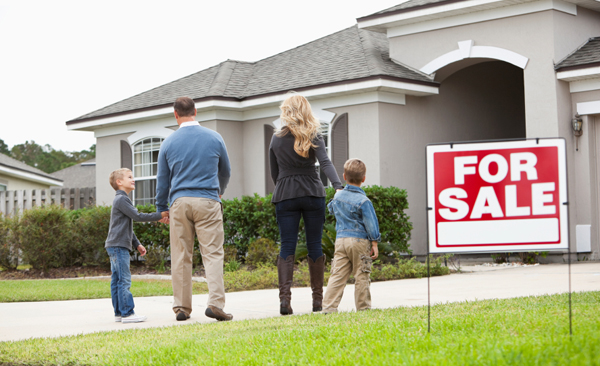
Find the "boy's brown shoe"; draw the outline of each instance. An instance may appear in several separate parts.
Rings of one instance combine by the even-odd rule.
[[[211,305],[209,305],[205,311],[205,315],[208,317],[213,318],[219,321],[229,321],[233,318],[232,314],[225,313],[223,310]]]

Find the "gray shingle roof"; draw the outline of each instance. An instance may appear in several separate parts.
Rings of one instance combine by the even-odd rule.
[[[557,64],[555,67],[556,70],[567,68],[582,68],[588,66],[598,66],[596,64],[600,64],[600,37],[589,38],[587,42],[568,56]]]
[[[177,97],[185,95],[197,100],[213,98],[226,98],[238,100],[291,90],[298,90],[322,85],[378,76],[429,84],[437,85],[429,76],[395,63],[390,59],[387,35],[376,32],[360,29],[356,25],[295,48],[256,62],[247,62],[228,60],[220,64],[105,107],[67,122],[69,124],[110,115],[119,114],[171,105]]]
[[[380,11],[357,19],[359,21],[369,19],[376,18],[402,12],[408,11],[408,9],[418,8],[435,6],[444,4],[448,3],[452,3],[467,0],[410,0],[403,3]]]
[[[48,174],[41,170],[30,166],[24,163],[6,155],[0,153],[0,165],[15,169],[47,178],[52,179],[56,181],[62,181],[62,180],[49,174]]]
[[[55,172],[51,175],[62,180],[63,182],[63,186],[67,188],[92,188],[96,186],[96,172],[95,159],[91,159],[83,163],[77,164]]]

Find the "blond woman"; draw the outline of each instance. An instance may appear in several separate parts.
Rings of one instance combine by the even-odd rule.
[[[278,271],[280,306],[280,313],[284,315],[293,314],[291,303],[291,289],[300,218],[304,219],[308,252],[308,259],[313,301],[313,312],[322,310],[323,287],[325,258],[321,248],[321,239],[325,217],[325,191],[316,169],[315,164],[318,159],[321,168],[336,189],[343,189],[342,185],[333,165],[328,158],[324,140],[320,133],[320,123],[313,114],[309,102],[301,95],[291,93],[280,106],[282,126],[273,135],[270,146],[270,165],[271,175],[275,185],[272,201],[276,206],[276,213],[281,239],[281,247],[277,262]]]

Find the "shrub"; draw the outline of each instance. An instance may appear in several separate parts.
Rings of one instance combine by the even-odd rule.
[[[169,248],[165,248],[162,246],[154,244],[151,244],[146,247],[147,251],[146,255],[144,257],[146,266],[147,266],[156,270],[160,273],[164,273],[166,269],[166,264],[168,260],[170,253]]]
[[[67,214],[68,210],[56,205],[49,205],[47,206],[37,207],[24,211],[20,221],[18,232],[19,238],[19,248],[22,250],[23,260],[35,269],[40,269],[44,271],[51,268],[71,266],[81,262],[81,257],[76,248],[77,244],[71,233],[72,226]]]
[[[15,230],[18,226],[19,220],[19,216],[5,216],[0,213],[0,266],[6,269],[16,269],[18,265],[18,255],[19,249],[17,237]]]
[[[224,272],[235,272],[239,270],[241,265],[241,263],[236,260],[232,260],[224,264]]]
[[[71,211],[69,215],[72,221],[73,235],[74,239],[80,243],[79,247],[82,258],[82,264],[95,266],[99,265],[106,266],[110,266],[110,260],[105,248],[105,243],[110,223],[111,206],[92,206],[79,210]]]
[[[277,258],[279,251],[274,241],[270,239],[265,238],[261,238],[252,242],[249,247],[247,256],[246,260],[248,264],[254,265],[263,264],[267,263],[276,264]]]

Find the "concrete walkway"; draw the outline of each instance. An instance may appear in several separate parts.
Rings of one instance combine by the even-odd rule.
[[[194,295],[192,318],[184,322],[177,322],[171,309],[172,296],[164,296],[135,298],[136,312],[148,317],[147,322],[132,324],[114,323],[110,299],[15,303],[0,303],[0,341],[11,341],[31,338],[64,336],[105,331],[180,325],[194,323],[209,323],[215,321],[204,316],[207,295]],[[524,267],[493,267],[473,266],[463,267],[464,273],[431,278],[431,304],[440,303],[561,293],[568,292],[568,266],[552,264]],[[421,306],[427,304],[427,278],[372,283],[372,300],[374,308],[387,308],[405,306]],[[278,289],[230,293],[226,295],[227,304],[225,310],[233,314],[235,320],[255,319],[279,316]],[[572,265],[572,291],[600,291],[600,262],[580,262]],[[293,288],[292,293],[292,306],[296,314],[308,314],[311,310],[311,290],[307,288]],[[340,307],[341,311],[354,311],[354,286],[348,285]]]

